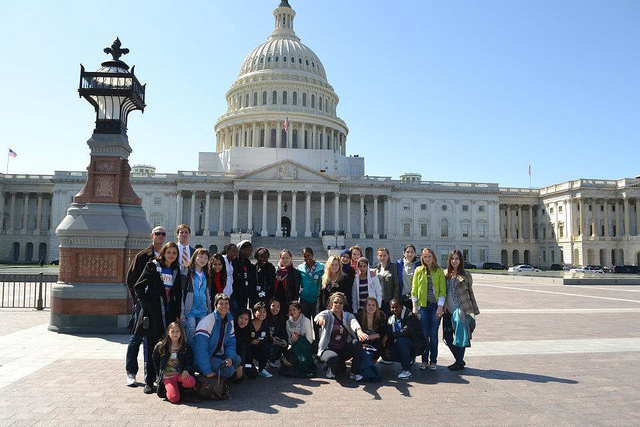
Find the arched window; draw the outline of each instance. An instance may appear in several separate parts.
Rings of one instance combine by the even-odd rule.
[[[322,111],[323,105],[322,107],[323,101],[323,100],[321,96],[320,95],[318,102],[320,111],[321,109]]]
[[[311,108],[315,108],[315,96],[313,93],[311,96]]]
[[[266,105],[267,103],[267,92],[265,91],[263,91],[262,98],[262,105]]]
[[[272,104],[277,104],[277,91],[274,90],[272,93]]]
[[[266,130],[262,129],[260,131],[260,142],[259,146],[261,147],[265,147],[265,131]]]
[[[276,129],[272,127],[271,132],[270,147],[275,148],[276,146],[276,134],[277,136]]]
[[[14,262],[19,260],[20,250],[20,243],[18,242],[14,242],[13,244],[13,248],[12,253]]]
[[[292,101],[293,105],[297,105],[297,92],[294,91],[292,97]]]
[[[283,91],[282,100],[282,104],[286,105],[287,103],[287,91]]]
[[[275,62],[278,62],[279,61],[279,57],[277,55],[275,58]]]
[[[307,106],[307,97],[306,93],[303,93],[302,96],[302,106],[305,107]]]
[[[249,107],[249,94],[247,93],[245,97],[245,107]]]
[[[257,92],[254,92],[253,99],[253,106],[256,106],[258,103],[258,96]]]
[[[441,237],[448,237],[449,233],[449,227],[448,220],[445,218],[443,218],[440,223],[441,227]]]
[[[47,244],[43,242],[39,244],[38,256],[39,260],[41,258],[46,260],[47,252]]]
[[[32,242],[28,242],[25,247],[25,261],[32,261],[33,257],[33,249],[34,247]]]
[[[292,132],[292,143],[291,145],[293,149],[298,148],[298,133],[297,129],[294,129]]]

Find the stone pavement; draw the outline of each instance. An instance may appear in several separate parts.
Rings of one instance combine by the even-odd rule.
[[[193,426],[197,425],[252,426],[309,426],[361,425],[428,426],[432,425],[515,426],[528,425],[579,426],[631,426],[640,423],[640,286],[570,286],[525,282],[499,283],[477,277],[474,288],[481,312],[471,348],[467,352],[467,369],[456,373],[446,370],[452,359],[447,348],[441,344],[437,372],[413,370],[414,376],[408,382],[396,379],[399,365],[381,366],[385,382],[372,384],[357,384],[345,376],[335,381],[322,377],[303,380],[278,377],[252,380],[231,387],[232,398],[224,402],[188,402],[174,406],[153,395],[144,395],[141,388],[125,387],[124,360],[126,336],[75,336],[55,334],[47,330],[48,312],[29,312],[22,310],[0,310],[0,426],[60,425],[121,426]]]

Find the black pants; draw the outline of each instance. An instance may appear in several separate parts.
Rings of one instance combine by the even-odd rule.
[[[354,341],[351,343],[347,343],[342,349],[336,350],[328,349],[323,351],[321,355],[321,360],[326,363],[327,366],[333,370],[337,367],[340,362],[343,362],[353,358],[351,366],[351,371],[354,375],[359,373],[360,362],[362,355],[362,344],[358,341]]]

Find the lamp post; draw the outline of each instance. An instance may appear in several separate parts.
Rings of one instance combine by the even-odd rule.
[[[132,151],[127,136],[127,119],[130,112],[144,109],[145,85],[141,85],[134,73],[120,58],[129,52],[117,38],[112,45],[103,50],[113,58],[102,63],[96,72],[87,72],[82,64],[78,94],[88,101],[96,111],[95,129],[87,143],[90,149],[90,161],[85,185],[73,199],[66,216],[56,229],[60,247],[59,282],[53,287],[50,329],[62,332],[124,332],[132,309],[125,282],[129,261],[141,249],[148,245],[150,229],[141,201],[131,186],[128,158]]]

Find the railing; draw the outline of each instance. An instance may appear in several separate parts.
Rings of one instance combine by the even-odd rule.
[[[35,308],[40,311],[46,308],[50,308],[51,291],[52,285],[58,281],[58,275],[47,275],[40,273],[38,274],[12,274],[0,275],[0,308]]]

